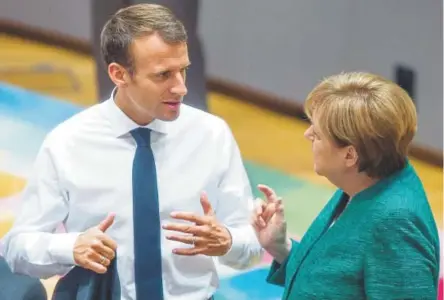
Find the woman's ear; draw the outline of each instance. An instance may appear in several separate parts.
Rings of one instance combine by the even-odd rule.
[[[359,157],[355,147],[354,147],[350,145],[346,147],[345,160],[346,158],[346,166],[348,167],[352,167],[356,165],[357,165]]]

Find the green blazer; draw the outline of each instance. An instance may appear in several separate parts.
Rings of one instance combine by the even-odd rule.
[[[421,182],[411,165],[407,164],[404,169],[357,194],[344,209],[349,197],[340,189],[336,192],[309,228],[300,243],[294,241],[290,254],[281,265],[274,261],[268,274],[267,281],[285,288],[282,299],[338,299],[342,300],[351,299],[355,300],[364,299],[437,299],[437,288],[439,276],[439,239],[436,225]],[[339,216],[331,227],[330,226],[337,215]]]

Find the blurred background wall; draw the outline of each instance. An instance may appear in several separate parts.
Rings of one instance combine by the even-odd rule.
[[[209,79],[221,79],[298,104],[303,103],[304,98],[314,85],[325,76],[342,71],[363,70],[374,72],[405,85],[416,101],[419,115],[419,131],[415,140],[416,144],[442,154],[443,135],[442,126],[443,98],[442,53],[442,2],[437,0],[371,0],[339,0],[331,1],[315,0],[305,1],[283,0],[276,1],[254,0],[206,0],[201,3],[200,31],[205,51]],[[2,0],[0,4],[0,19],[14,21],[66,35],[88,44],[92,41],[91,26],[91,0]]]

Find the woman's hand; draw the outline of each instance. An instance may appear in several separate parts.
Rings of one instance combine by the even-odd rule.
[[[265,185],[258,185],[258,189],[265,195],[266,201],[261,200],[257,204],[252,220],[252,224],[255,229],[259,242],[264,249],[273,256],[276,261],[280,263],[287,257],[291,249],[291,240],[287,238],[286,223],[284,216],[284,207],[281,198],[277,196],[274,190]]]

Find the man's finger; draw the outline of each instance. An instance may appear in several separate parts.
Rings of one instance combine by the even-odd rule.
[[[104,248],[98,251],[98,253],[109,260],[110,263],[115,257],[115,252],[111,249],[107,247],[104,247]]]
[[[185,212],[173,212],[172,214],[171,212],[171,217],[177,219],[188,221],[196,224],[199,225],[207,224],[209,222],[208,221],[205,217],[199,216],[193,213]]]
[[[87,260],[85,265],[84,267],[93,271],[100,274],[103,274],[107,272],[107,268],[99,263],[92,260]]]
[[[267,186],[262,184],[260,184],[257,186],[260,191],[265,195],[268,202],[276,202],[278,197],[277,196],[274,190]]]
[[[205,248],[199,248],[193,247],[195,248],[187,248],[189,249],[183,248],[177,248],[172,250],[174,254],[186,256],[194,256],[200,254],[205,254]]]
[[[166,237],[167,239],[172,241],[181,242],[185,244],[192,245],[199,245],[204,244],[206,240],[204,238],[196,236],[188,235],[181,235],[183,236],[175,235],[171,235]]]
[[[113,224],[115,216],[115,213],[109,213],[107,217],[104,220],[99,223],[98,228],[100,230],[103,232],[104,232]]]
[[[166,230],[175,231],[198,236],[207,236],[211,233],[210,232],[207,227],[201,226],[195,226],[186,224],[170,223],[171,224],[166,224],[161,227]]]
[[[93,250],[110,260],[112,260],[115,256],[115,254],[114,250],[107,246],[102,243],[103,242],[98,241],[91,246]]]
[[[116,251],[117,247],[117,243],[111,238],[108,235],[104,234],[99,237],[103,244],[108,247],[112,249],[114,251]]]
[[[202,192],[200,197],[200,201],[203,209],[204,215],[208,216],[212,216],[214,215],[214,211],[211,205],[211,204],[208,199],[206,192]]]

